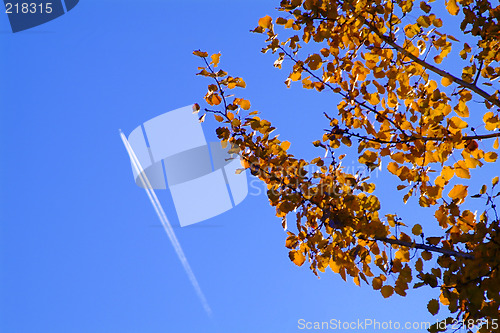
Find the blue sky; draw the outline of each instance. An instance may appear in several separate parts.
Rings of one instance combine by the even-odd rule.
[[[296,267],[288,258],[283,229],[264,195],[250,196],[239,206],[208,221],[186,228],[179,228],[172,208],[164,205],[186,254],[213,311],[213,319],[207,317],[144,191],[134,184],[128,157],[118,134],[118,128],[128,133],[143,122],[167,111],[201,101],[209,82],[195,75],[200,59],[192,55],[193,50],[202,49],[211,53],[222,52],[221,66],[232,75],[244,77],[248,87],[240,93],[279,129],[280,138],[293,142],[291,152],[306,158],[321,156],[324,152],[313,149],[311,142],[319,138],[327,124],[321,113],[335,111],[338,99],[335,95],[285,87],[286,70],[273,69],[274,56],[259,53],[264,44],[262,36],[250,33],[259,18],[272,13],[277,4],[267,1],[135,1],[83,0],[69,13],[44,25],[16,34],[11,33],[6,14],[0,18],[1,72],[0,152],[2,156],[2,175],[0,179],[0,332],[300,332],[297,320],[315,321],[373,319],[380,321],[433,321],[425,309],[426,301],[437,294],[420,288],[405,298],[395,296],[387,300],[367,286],[357,287],[330,272],[318,279],[305,267]],[[378,190],[390,203],[385,212],[401,211],[402,202],[395,191],[394,179],[382,172],[377,182]],[[426,220],[433,212],[416,211],[411,203],[403,211],[404,216]],[[215,122],[211,119],[204,124],[207,138],[214,140]],[[161,200],[168,202],[169,194],[157,192]]]

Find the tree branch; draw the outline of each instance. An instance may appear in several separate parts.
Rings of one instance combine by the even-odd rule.
[[[410,248],[415,248],[423,250],[441,253],[447,255],[456,257],[460,257],[468,259],[474,259],[474,254],[467,253],[451,250],[444,249],[439,247],[422,244],[407,242],[396,239],[394,239],[383,237],[376,237],[371,240],[380,241],[391,244],[399,245]],[[366,239],[369,240],[371,239]]]
[[[464,87],[473,91],[496,106],[500,107],[500,101],[494,97],[478,87],[473,83],[469,83],[459,78],[424,61],[414,55],[399,45],[395,43],[395,41],[389,37],[383,34],[375,27],[371,23],[364,19],[368,27],[378,36],[385,42],[394,48],[405,56],[411,59],[415,62],[424,67],[443,77],[447,77],[447,78],[463,87]]]
[[[479,76],[476,79],[474,83],[470,83],[463,80],[445,71],[440,69],[417,57],[399,45],[391,38],[387,36],[382,33],[370,22],[364,17],[359,15],[355,15],[358,17],[380,38],[386,43],[394,48],[405,56],[411,59],[423,67],[426,68],[443,77],[447,77],[447,78],[465,88],[469,89],[473,91],[496,106],[500,107],[500,100],[489,94],[483,90],[476,86],[477,80]],[[327,18],[320,18],[323,20],[332,21],[331,19]],[[354,13],[354,9],[351,5],[351,8]],[[482,62],[481,65],[482,68]]]
[[[343,91],[337,92],[346,99],[352,101],[358,105],[358,106],[363,107],[369,111],[387,120],[393,125],[406,137],[411,137],[402,129],[391,119],[375,109],[375,108],[371,107],[364,101],[360,101],[355,98],[351,97],[344,93]],[[327,86],[331,91],[335,92],[335,88],[329,83],[324,80],[318,76],[305,66],[301,65],[301,69],[305,71],[317,80]],[[281,46],[278,48],[291,60],[296,64],[299,62],[288,52]]]
[[[355,133],[351,132],[347,130],[341,130],[347,135],[359,138],[359,139],[384,144],[393,144],[414,142],[419,140],[424,142],[431,141],[435,141],[444,142],[450,138],[444,137],[420,137],[412,136],[406,139],[394,140],[385,140],[377,138],[373,138]],[[495,133],[485,134],[483,135],[465,136],[462,137],[461,141],[474,140],[479,140],[492,138],[496,138],[500,137],[500,131]],[[331,133],[331,130],[324,130]]]

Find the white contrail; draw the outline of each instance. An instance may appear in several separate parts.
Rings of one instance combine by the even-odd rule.
[[[210,317],[212,312],[212,311],[189,264],[182,248],[177,238],[171,225],[168,220],[164,211],[146,175],[143,171],[143,169],[132,148],[126,137],[120,129],[120,135],[126,149],[132,162],[133,167],[139,176],[142,184],[162,224],[164,229],[168,236],[186,272],[190,281],[194,288],[205,310]]]

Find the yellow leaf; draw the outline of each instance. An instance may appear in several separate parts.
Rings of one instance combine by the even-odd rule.
[[[395,258],[400,260],[402,262],[407,262],[410,260],[410,256],[408,250],[406,249],[399,249],[395,254]]]
[[[493,187],[497,185],[499,181],[499,177],[497,176],[493,178],[492,181],[492,185]]]
[[[468,117],[469,115],[469,110],[467,106],[466,105],[465,101],[461,100],[460,100],[458,104],[454,107],[454,109],[459,116],[462,117]]]
[[[372,193],[375,189],[376,188],[375,184],[371,183],[364,183],[363,186],[364,191],[368,193]]]
[[[405,158],[404,157],[404,153],[400,152],[396,153],[389,156],[395,161],[399,163],[404,163]]]
[[[362,156],[359,157],[359,162],[364,164],[367,163],[372,163],[376,161],[378,155],[375,152],[369,151],[368,150],[364,152]]]
[[[287,150],[288,150],[290,146],[290,142],[286,141],[283,141],[281,144],[282,149],[286,151]]]
[[[305,258],[303,254],[301,252],[297,251],[290,251],[289,253],[289,257],[291,261],[295,263],[297,266],[301,266],[305,262]]]
[[[393,294],[394,290],[392,286],[390,286],[386,285],[381,288],[381,293],[385,299],[389,297]]]
[[[353,278],[354,283],[358,286],[360,286],[360,280],[358,276],[357,276]]]
[[[246,110],[250,109],[251,104],[250,103],[248,100],[240,99],[238,102],[238,103],[242,109]]]
[[[270,16],[266,15],[265,17],[259,19],[258,24],[260,27],[265,28],[270,28],[272,24],[272,18]]]
[[[447,215],[445,211],[442,209],[437,209],[434,215],[439,223],[440,226],[444,228],[446,228],[448,225],[449,220]]]
[[[462,184],[458,184],[453,187],[453,188],[448,194],[449,197],[453,199],[464,199],[467,195],[467,190],[468,186],[460,185]]]
[[[200,57],[206,57],[209,55],[207,54],[209,53],[205,52],[199,50],[195,50],[197,51],[193,51],[193,54]]]
[[[457,177],[468,179],[470,178],[470,173],[468,169],[460,168],[456,168],[455,171],[455,175],[456,173]]]
[[[462,129],[468,127],[468,126],[467,122],[466,122],[461,119],[457,117],[452,117],[450,120],[451,124],[450,125],[458,129]]]
[[[459,8],[457,4],[456,0],[448,0],[447,4],[446,6],[449,13],[454,16],[458,14],[459,10]]]
[[[219,115],[215,115],[215,119],[219,122],[222,122],[223,121],[223,117]]]
[[[393,174],[395,174],[396,175],[399,168],[398,164],[394,162],[390,162],[387,167],[387,170]]]
[[[439,28],[440,27],[442,27],[443,23],[441,19],[434,19],[432,23],[433,23],[433,25]]]
[[[376,105],[380,103],[379,94],[377,93],[372,93],[374,94],[369,94],[369,97],[368,102],[373,105]]]
[[[222,100],[220,96],[217,94],[213,94],[208,97],[207,102],[211,105],[218,105],[220,104]]]
[[[435,299],[431,299],[428,304],[427,307],[429,311],[432,315],[436,315],[439,311],[439,302]]]
[[[301,79],[301,72],[296,71],[296,72],[291,73],[289,77],[292,81],[297,81]]]
[[[238,78],[238,80],[236,84],[237,87],[246,88],[246,84],[244,80],[242,78]]]
[[[297,239],[294,235],[290,235],[286,240],[285,246],[290,249],[295,247],[297,244]]]
[[[448,306],[450,303],[448,299],[443,296],[445,295],[441,294],[440,296],[440,300],[443,305]]]
[[[211,55],[211,61],[212,59],[211,64],[213,64],[215,68],[216,66],[217,68],[220,58],[221,54],[219,53]]]
[[[420,224],[416,224],[412,229],[412,233],[416,236],[420,236],[422,233],[422,228]]]
[[[340,271],[340,266],[337,262],[332,259],[333,260],[331,260],[329,265],[332,271],[336,273],[339,273]]]
[[[486,113],[485,113],[483,117],[483,122],[486,123],[492,118],[494,117],[493,111],[492,113],[491,111]]]
[[[444,179],[446,181],[450,180],[454,175],[454,171],[453,168],[446,166],[442,168],[441,175]]]
[[[387,214],[386,217],[387,217],[387,221],[391,227],[395,227],[396,223],[395,225],[395,215],[391,214]]]
[[[494,142],[493,147],[494,149],[498,149],[499,147],[499,140],[497,137]]]
[[[443,77],[441,81],[441,84],[446,87],[452,84],[453,82],[452,80],[447,77]]]
[[[496,161],[498,156],[497,153],[493,152],[489,152],[484,155],[484,160],[487,162],[494,162]]]
[[[485,194],[487,190],[487,186],[486,185],[482,185],[482,186],[479,193],[481,194]]]

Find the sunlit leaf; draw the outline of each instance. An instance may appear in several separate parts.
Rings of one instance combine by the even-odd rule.
[[[197,51],[193,51],[193,54],[199,57],[206,57],[209,55],[207,54],[209,53],[205,52],[199,50],[195,50]]]
[[[259,19],[258,24],[261,27],[267,29],[271,27],[272,23],[272,18],[270,16],[266,15],[266,16]]]
[[[213,64],[215,68],[216,67],[218,66],[221,54],[219,53],[211,55],[211,64]]]
[[[467,190],[468,186],[460,185],[462,184],[458,184],[453,187],[453,188],[448,194],[449,197],[453,199],[464,199],[467,195]]]

